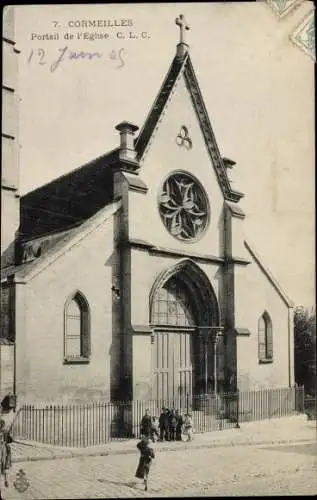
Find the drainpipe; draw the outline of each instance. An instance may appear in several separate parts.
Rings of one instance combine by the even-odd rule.
[[[13,361],[14,365],[13,374],[13,393],[16,397],[16,341],[14,341],[13,350]],[[15,405],[14,412],[16,411],[16,407]]]
[[[289,343],[288,350],[288,378],[289,386],[290,388],[292,384],[291,381],[292,383],[291,377],[292,379],[292,373],[291,364],[292,360],[291,351],[292,346],[291,337],[292,333],[291,328],[292,320],[291,316],[292,312],[292,308],[289,307],[288,310],[288,345]]]
[[[217,395],[217,342],[218,338],[216,337],[213,342],[213,358],[214,356],[213,363],[213,367],[214,385],[214,394]]]
[[[207,341],[204,342],[205,350],[205,394],[207,394],[208,390],[208,346]]]

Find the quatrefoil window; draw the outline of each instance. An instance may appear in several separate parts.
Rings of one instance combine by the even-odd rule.
[[[190,241],[198,239],[203,233],[207,226],[209,215],[209,207],[207,197],[203,188],[199,182],[191,175],[185,172],[178,171],[169,176],[164,182],[159,197],[159,211],[163,222],[168,231],[176,238],[184,241]]]

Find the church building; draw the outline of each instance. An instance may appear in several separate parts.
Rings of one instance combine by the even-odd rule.
[[[239,204],[244,194],[233,189],[227,171],[236,164],[222,155],[213,132],[185,37],[188,27],[182,15],[175,20],[181,34],[175,55],[144,124],[135,125],[121,115],[115,127],[118,133],[118,145],[115,149],[19,198],[15,179],[18,175],[17,141],[15,133],[4,130],[5,152],[2,185],[2,258],[1,299],[2,305],[1,340],[14,343],[13,391],[29,403],[80,402],[106,400],[165,400],[226,391],[293,385],[294,379],[292,304],[273,277],[252,245],[244,236],[247,219]],[[14,92],[2,90],[10,94],[7,109],[16,109],[17,103],[11,100]],[[4,120],[4,127],[9,127],[15,114],[10,113],[10,120]]]

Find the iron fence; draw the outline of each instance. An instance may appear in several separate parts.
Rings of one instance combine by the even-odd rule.
[[[163,407],[177,409],[183,413],[190,413],[192,417],[194,430],[197,434],[237,426],[240,422],[255,421],[291,415],[297,412],[304,412],[304,390],[300,387],[262,389],[231,393],[186,396],[174,399],[139,401],[93,402],[85,404],[53,405],[39,406],[25,404],[19,411],[13,429],[14,439],[30,440],[53,445],[67,447],[84,447],[104,444],[115,439],[140,438],[140,422],[147,408],[152,416],[159,416]]]
[[[317,400],[316,396],[306,395],[305,394],[304,402],[303,407],[304,405],[304,412],[307,416],[308,420],[316,420],[317,418]]]

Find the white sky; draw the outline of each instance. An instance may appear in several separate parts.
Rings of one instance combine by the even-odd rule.
[[[247,213],[246,234],[291,299],[297,304],[314,305],[314,117],[313,110],[314,88],[314,62],[290,41],[289,36],[312,7],[312,2],[304,2],[286,18],[279,20],[265,3],[224,3],[216,4],[136,4],[48,6],[18,6],[16,14],[16,41],[21,53],[19,57],[19,93],[21,100],[19,113],[20,167],[20,190],[23,194],[104,153],[118,145],[118,136],[113,127],[122,120],[132,121],[141,127],[170,65],[179,35],[174,20],[180,13],[184,14],[191,28],[187,35],[192,60],[221,153],[237,162],[231,176],[234,188],[247,194],[241,205]],[[88,19],[122,19],[133,19],[133,28],[68,28],[68,21]],[[65,59],[53,73],[48,68],[65,46],[74,51],[98,51],[104,55],[89,61]],[[65,31],[72,33],[92,31],[111,34],[108,40],[64,40]],[[118,40],[114,37],[117,31],[140,33],[147,30],[151,38]],[[43,34],[56,32],[61,36],[58,41],[31,40],[31,33]],[[119,63],[110,58],[111,51],[124,49],[124,67],[118,68]],[[38,48],[46,51],[42,60],[38,55]],[[33,58],[27,62],[33,48]],[[61,26],[55,30],[53,22]]]

